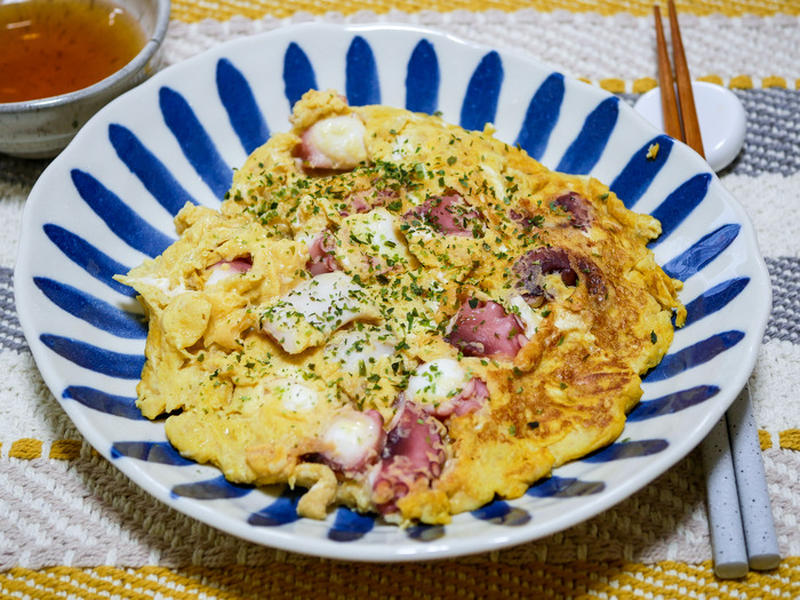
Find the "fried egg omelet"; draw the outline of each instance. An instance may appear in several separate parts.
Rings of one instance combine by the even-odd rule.
[[[445,123],[441,118],[383,106],[350,107],[336,92],[308,91],[293,109],[290,132],[274,135],[235,172],[233,184],[219,210],[187,204],[174,219],[180,238],[160,255],[117,279],[137,289],[150,321],[137,404],[147,418],[164,417],[168,440],[187,458],[217,466],[229,481],[259,485],[284,484],[308,489],[297,504],[299,515],[322,519],[335,504],[379,514],[389,523],[447,523],[453,514],[476,509],[496,497],[516,498],[552,469],[612,442],[622,431],[627,413],[641,398],[640,376],[661,361],[685,312],[676,295],[681,283],[666,276],[645,244],[661,234],[658,220],[632,212],[599,180],[550,171],[520,149],[494,139],[490,126],[478,133]]]

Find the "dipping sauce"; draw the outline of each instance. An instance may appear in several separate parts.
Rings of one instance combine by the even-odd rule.
[[[110,75],[124,66],[143,48],[147,40],[144,31],[130,14],[120,7],[102,0],[28,0],[18,1],[0,0],[0,102],[13,102],[54,96],[87,87]]]

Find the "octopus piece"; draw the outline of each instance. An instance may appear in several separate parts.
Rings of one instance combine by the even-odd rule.
[[[523,296],[528,303],[539,307],[546,300],[551,299],[545,288],[544,276],[559,272],[563,284],[569,286],[575,286],[578,280],[576,272],[571,265],[569,256],[565,249],[549,247],[542,247],[528,252],[516,261],[513,266],[513,270],[519,279],[517,287],[525,291]]]
[[[340,210],[340,213],[343,217],[353,213],[363,213],[368,212],[374,208],[384,206],[390,202],[399,198],[399,194],[396,190],[389,188],[384,189],[374,189],[362,190],[351,193],[346,200],[349,202],[349,210]]]
[[[485,404],[489,397],[488,387],[484,381],[478,378],[472,378],[464,388],[452,401],[452,412],[458,416],[463,416],[470,413],[478,411]]]
[[[354,114],[341,116],[329,117],[316,122],[303,133],[298,149],[298,153],[305,165],[313,169],[338,170],[350,170],[363,163],[367,163],[368,155],[365,143],[366,130],[364,124],[358,116]]]
[[[578,282],[578,271],[583,275],[589,294],[599,299],[606,297],[607,290],[601,270],[591,259],[584,257],[571,258],[567,251],[561,248],[543,247],[528,252],[515,262],[513,269],[519,280],[516,286],[524,291],[523,296],[530,305],[539,306],[551,297],[545,287],[544,277],[551,274],[558,273],[565,286],[576,286]]]
[[[263,385],[279,397],[282,409],[293,413],[310,414],[323,402],[322,396],[319,391],[291,377],[281,377],[276,379],[266,380],[261,380]]]
[[[317,236],[312,242],[309,247],[310,258],[306,263],[306,269],[314,276],[335,271],[341,269],[333,254],[335,247],[335,240],[329,231],[324,231]]]
[[[435,407],[430,412],[437,417],[444,420],[454,414],[458,416],[463,416],[477,411],[481,409],[489,398],[488,388],[485,382],[473,376],[460,392],[456,395]],[[422,407],[427,410],[427,406]]]
[[[428,199],[420,205],[405,214],[407,220],[420,220],[430,225],[437,231],[446,235],[454,235],[468,237],[477,237],[481,235],[483,226],[479,212],[471,206],[456,192],[448,195],[432,197]]]
[[[385,273],[408,264],[413,260],[407,248],[404,238],[399,232],[395,216],[384,207],[378,207],[366,213],[351,215],[345,218],[337,234],[337,238],[341,241],[341,245],[337,245],[337,257],[344,269],[359,271],[362,276],[371,276]]]
[[[540,215],[530,215],[522,213],[512,209],[509,211],[509,215],[512,220],[520,224],[524,229],[529,230],[535,227],[541,227],[544,222],[544,217]]]
[[[352,278],[341,271],[336,271],[329,273],[323,273],[300,283],[279,298],[272,299],[263,309],[259,317],[259,328],[273,339],[289,354],[298,354],[309,348],[323,344],[335,331],[354,320],[375,320],[380,314],[378,309],[372,304],[361,286]]]
[[[322,443],[325,448],[320,454],[323,461],[335,470],[352,473],[360,471],[367,465],[375,462],[381,455],[386,438],[381,414],[376,410],[368,410],[364,412],[349,410],[334,417],[322,437]]]
[[[398,410],[402,411],[393,428],[389,431],[383,451],[381,464],[373,485],[373,497],[381,513],[386,514],[397,511],[396,501],[408,494],[412,489],[422,485],[427,486],[441,474],[446,458],[443,439],[444,427],[437,419],[427,414],[412,402],[406,400]]]
[[[350,203],[351,211],[340,211],[341,216],[348,216],[351,212],[360,213],[368,212],[371,208],[370,204],[367,201],[368,192],[357,192],[350,195],[348,199]]]
[[[426,412],[442,419],[454,414],[461,416],[480,409],[488,397],[488,389],[483,381],[470,375],[456,359],[442,358],[420,365],[409,379],[404,396],[412,401]]]
[[[555,212],[562,211],[568,215],[568,219],[569,225],[579,229],[586,230],[591,221],[591,205],[585,198],[576,192],[571,191],[553,199],[550,203],[550,209]],[[542,227],[545,223],[545,217],[540,214],[532,215],[512,209],[509,212],[509,217],[525,229],[529,230],[535,227]]]
[[[586,198],[585,198],[573,190],[554,199],[551,203],[551,208],[560,208],[569,214],[569,221],[572,226],[578,228],[585,230],[590,223],[590,205]]]
[[[234,259],[230,261],[219,261],[207,267],[206,271],[210,273],[206,282],[206,286],[213,285],[230,277],[248,272],[253,267],[252,258],[249,254]]]
[[[356,326],[337,333],[325,346],[324,355],[327,360],[337,363],[345,371],[354,375],[367,365],[376,363],[382,359],[393,356],[398,342],[394,335],[378,325]]]
[[[523,346],[528,342],[528,338],[524,335],[525,327],[516,315],[508,314],[500,304],[492,301],[480,301],[472,297],[463,303],[453,320],[452,328],[447,336],[447,341],[469,356],[502,358],[512,360]]]

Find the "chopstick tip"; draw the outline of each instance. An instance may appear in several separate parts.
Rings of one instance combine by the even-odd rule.
[[[755,570],[771,570],[776,568],[780,565],[781,559],[780,554],[772,553],[764,553],[766,554],[753,555],[749,556],[749,567]]]
[[[715,563],[714,568],[715,575],[721,579],[738,579],[747,575],[749,568],[748,564],[746,562],[736,561]]]

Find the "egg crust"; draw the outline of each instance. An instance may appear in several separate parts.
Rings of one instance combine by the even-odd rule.
[[[232,186],[218,210],[187,203],[174,219],[179,239],[158,256],[117,279],[135,288],[149,320],[145,362],[136,403],[146,418],[164,417],[167,439],[187,458],[217,466],[231,482],[260,485],[283,484],[308,488],[297,507],[300,515],[322,519],[335,504],[378,514],[391,523],[447,523],[455,513],[477,509],[497,496],[515,499],[554,468],[615,441],[642,393],[640,376],[659,363],[686,314],[677,294],[682,284],[663,273],[646,244],[661,233],[657,219],[629,211],[608,187],[595,179],[551,171],[516,147],[495,139],[491,127],[471,132],[432,116],[384,106],[349,106],[338,93],[310,91],[294,106],[289,133],[276,133],[235,171]],[[507,334],[483,332],[493,324],[512,323]],[[425,428],[416,447],[416,426]]]

